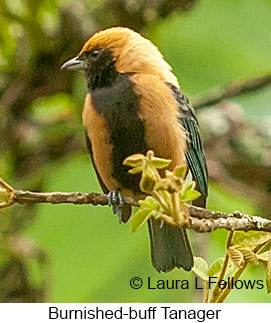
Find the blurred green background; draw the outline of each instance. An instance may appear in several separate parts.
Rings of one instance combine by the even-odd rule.
[[[271,0],[142,1],[79,0],[75,1],[55,0],[50,2],[43,0],[0,0],[0,136],[0,176],[17,189],[44,191],[64,191],[101,192],[85,147],[84,130],[81,124],[81,114],[86,88],[83,73],[68,73],[59,69],[62,63],[78,53],[84,41],[96,31],[109,26],[122,25],[131,27],[142,33],[156,44],[172,67],[180,82],[182,90],[191,98],[204,95],[213,87],[221,86],[235,80],[243,80],[267,74],[271,69]],[[202,295],[192,287],[188,290],[147,290],[146,283],[148,275],[152,280],[163,279],[195,279],[193,274],[178,270],[165,274],[157,274],[151,266],[148,236],[146,226],[132,235],[129,224],[119,226],[117,218],[107,206],[41,205],[30,206],[15,206],[10,209],[0,211],[0,301],[5,302],[183,302],[200,301]],[[271,86],[264,90],[232,99],[228,104],[236,107],[237,117],[231,109],[226,117],[221,107],[208,107],[200,110],[198,114],[202,130],[210,173],[210,194],[207,207],[227,212],[238,211],[270,217],[271,185]],[[220,230],[210,234],[190,234],[196,256],[202,256],[210,263],[224,255],[226,231]],[[228,302],[271,302],[265,290],[236,290],[229,295]],[[242,278],[255,279],[265,279],[264,266],[251,266]],[[145,283],[140,290],[133,290],[128,283],[133,276],[141,277]],[[228,127],[222,134],[216,132],[217,119],[211,119],[218,114]],[[238,121],[233,131],[231,127],[234,120]]]

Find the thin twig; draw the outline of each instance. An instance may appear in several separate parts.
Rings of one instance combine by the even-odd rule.
[[[232,283],[233,287],[235,283],[239,278],[244,271],[249,265],[249,261],[245,261],[242,267],[237,269],[233,275]],[[226,289],[225,289],[220,293],[218,297],[215,301],[217,303],[223,303],[224,301],[232,290],[230,287],[230,283],[228,283]],[[259,252],[264,246],[270,243],[270,241],[267,241],[257,246],[253,249],[253,251],[255,254]],[[227,244],[227,250],[229,246]]]
[[[210,232],[219,228],[223,228],[229,230],[238,230],[247,231],[251,230],[271,232],[271,221],[257,216],[243,214],[237,211],[231,214],[227,214],[222,212],[205,209],[190,205],[187,205],[190,217],[188,223],[184,224],[184,227],[200,232]],[[15,190],[9,185],[0,178],[1,187],[6,187],[10,199],[2,203],[0,208],[8,207],[16,203],[21,204],[46,203],[57,204],[64,203],[81,204],[104,205],[108,205],[108,195],[95,193],[81,193],[75,192],[71,193],[61,192],[35,192],[19,190]],[[133,206],[139,206],[137,200],[129,197],[124,197],[123,199],[124,203]]]
[[[219,284],[221,280],[223,280],[227,269],[229,258],[229,256],[227,252],[226,253],[220,273],[215,286],[213,290],[211,300],[210,298],[210,303],[216,302],[217,299],[222,290],[219,288]],[[230,247],[234,231],[230,231],[227,239],[226,250]]]
[[[192,100],[193,105],[195,109],[197,109],[216,104],[221,101],[225,99],[235,97],[245,93],[250,93],[265,87],[271,84],[271,75],[263,76],[251,79],[245,81],[237,82],[236,81],[225,86],[224,87],[216,88],[210,91],[210,93],[201,98]]]
[[[209,281],[205,281],[205,289],[204,294],[203,303],[208,303],[210,290],[209,285]]]
[[[232,278],[232,284],[234,287],[234,285],[246,268],[247,268],[248,264],[249,263],[245,262],[242,268],[237,269]],[[228,284],[226,289],[224,289],[216,300],[215,302],[218,303],[223,303],[226,297],[228,296],[232,289],[230,288],[229,284]]]

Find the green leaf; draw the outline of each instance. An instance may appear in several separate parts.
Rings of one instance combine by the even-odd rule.
[[[213,277],[218,276],[219,272],[220,273],[223,263],[224,258],[220,258],[218,259],[213,263],[211,265],[209,269],[208,274],[209,277]]]
[[[257,256],[249,247],[241,246],[236,248],[243,254],[244,258],[249,264],[253,264],[258,265],[259,263],[258,258],[257,260]]]
[[[132,174],[136,174],[142,172],[143,169],[142,166],[138,166],[136,167],[135,167],[129,170],[128,172]]]
[[[167,167],[171,162],[171,160],[159,158],[153,157],[152,162],[151,160],[151,165],[156,168],[159,169]]]
[[[176,166],[173,171],[174,176],[181,178],[184,178],[186,176],[187,170],[187,166],[185,165],[179,165],[181,166]]]
[[[191,190],[193,190],[195,187],[195,183],[193,180],[192,182],[185,180],[182,187],[181,192],[182,197],[186,192],[186,191]]]
[[[146,200],[141,200],[138,202],[141,207],[147,208],[151,210],[158,210],[159,208],[159,204],[153,197],[149,196],[148,196],[144,199]]]
[[[267,263],[269,259],[271,251],[270,253],[270,251],[266,251],[262,253],[257,255],[257,259],[262,262],[265,263]]]
[[[185,192],[181,198],[183,202],[187,202],[192,201],[198,198],[201,194],[201,193],[195,190],[191,190],[191,189]]]
[[[199,257],[194,257],[194,265],[192,269],[192,270],[196,275],[202,279],[202,280],[207,281],[209,280],[208,271],[208,265],[206,261],[203,258]]]
[[[152,209],[156,209],[156,211],[159,207],[159,204],[153,197],[149,196],[147,196],[145,200],[145,201],[149,203],[149,204]]]
[[[233,247],[229,247],[227,250],[227,252],[229,256],[232,261],[238,268],[242,268],[244,263],[244,257],[240,250],[237,249]]]
[[[140,207],[144,208],[148,208],[152,209],[152,208],[149,202],[145,200],[139,200],[138,202],[140,206]]]
[[[214,277],[218,276],[222,268],[223,262],[224,262],[224,258],[220,258],[211,264],[211,265],[208,272],[209,277]],[[231,275],[233,273],[234,269],[234,265],[232,261],[230,260],[229,260],[226,271],[225,276]]]
[[[235,232],[234,235],[232,242],[232,245],[252,246],[256,246],[264,243],[271,239],[271,233],[267,232],[255,231],[243,232],[239,231],[241,232]]]
[[[235,268],[234,264],[231,259],[229,259],[228,264],[226,271],[225,276],[229,276],[232,275],[235,270]]]
[[[140,154],[134,154],[132,155],[127,157],[123,162],[123,164],[127,166],[136,167],[141,166],[142,168],[142,162],[145,157],[144,155]]]
[[[142,208],[144,209],[139,209],[133,216],[131,220],[131,231],[134,232],[138,229],[150,218],[151,210],[147,208]]]
[[[271,291],[271,246],[270,249],[269,257],[266,268],[266,281],[267,293],[269,294]]]

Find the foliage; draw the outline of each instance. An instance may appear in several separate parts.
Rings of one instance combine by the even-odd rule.
[[[153,151],[148,151],[146,155],[137,154],[127,157],[123,164],[132,167],[129,171],[131,174],[142,173],[140,184],[141,191],[149,194],[145,199],[138,202],[140,206],[138,210],[133,216],[131,222],[132,230],[133,232],[143,225],[146,221],[152,217],[168,223],[172,225],[181,226],[187,223],[189,215],[185,204],[191,202],[200,196],[199,192],[195,190],[195,182],[186,178],[187,172],[187,165],[176,166],[173,171],[165,170],[165,175],[162,179],[158,171],[170,165],[171,160],[154,157]]]
[[[250,231],[251,232],[230,232],[228,238],[225,257],[217,259],[214,263],[209,266],[205,260],[199,257],[194,257],[194,266],[192,270],[198,277],[205,281],[206,295],[205,302],[224,302],[226,298],[233,289],[234,284],[236,283],[246,268],[250,265],[259,265],[261,261],[266,267],[266,289],[269,294],[271,291],[270,261],[271,247],[271,233]],[[212,292],[210,300],[209,301],[210,285],[210,278],[218,278]],[[220,282],[226,283],[221,285]]]
[[[165,171],[165,176],[161,177],[159,171],[169,166],[171,162],[170,160],[155,157],[153,151],[148,151],[145,156],[141,154],[137,154],[130,156],[125,159],[124,164],[132,168],[128,171],[133,174],[142,173],[140,183],[141,191],[148,194],[145,199],[139,201],[140,207],[133,216],[131,222],[132,233],[140,227],[148,220],[152,217],[175,226],[182,226],[189,222],[189,213],[187,212],[186,203],[190,203],[199,197],[200,193],[195,190],[195,182],[188,179],[186,166],[176,166],[172,172],[168,170]],[[257,265],[261,262],[266,265],[266,284],[267,292],[270,293],[271,289],[271,259],[271,233],[250,231],[251,232],[229,232],[225,257],[217,259],[209,266],[203,258],[199,257],[194,257],[194,263],[193,272],[206,283],[205,301],[207,302],[209,298],[210,278],[217,277],[217,284],[214,286],[210,302],[223,302],[233,288],[230,284],[235,284],[242,273],[249,265]],[[226,278],[232,278],[232,280],[221,286],[220,282],[226,282]],[[268,245],[269,250],[265,250]]]

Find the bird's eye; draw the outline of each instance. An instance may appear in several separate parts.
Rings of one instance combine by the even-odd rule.
[[[94,50],[91,54],[91,55],[93,58],[97,58],[100,54],[100,51],[98,50]]]

